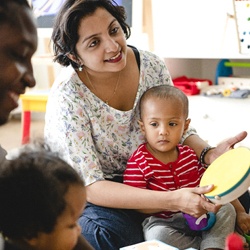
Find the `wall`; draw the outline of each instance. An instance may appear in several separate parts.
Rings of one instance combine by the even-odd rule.
[[[208,79],[212,81],[214,84],[215,80],[215,75],[218,62],[222,59],[199,59],[177,58],[164,58],[164,60],[169,70],[172,77],[173,78],[175,78],[184,75],[191,78],[199,78]],[[250,75],[249,68],[235,68],[237,67],[233,68],[233,74],[236,76],[246,76],[250,77]],[[230,59],[231,61],[236,62],[242,62],[243,60],[241,59]],[[247,61],[250,62],[250,60],[245,60],[243,61]]]
[[[231,18],[234,14],[233,7],[233,0],[178,0],[174,1],[170,0],[152,0],[153,25],[154,35],[154,44],[155,52],[165,56],[165,57],[182,58],[222,58],[226,55],[232,57],[238,56],[238,45],[236,25],[235,19]]]

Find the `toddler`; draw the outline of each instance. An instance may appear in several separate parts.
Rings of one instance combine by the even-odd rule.
[[[84,250],[89,250],[93,249],[82,237],[80,239],[81,229],[77,222],[85,206],[86,198],[84,183],[75,170],[64,161],[56,154],[51,152],[49,148],[43,144],[25,146],[15,158],[5,162],[0,169],[0,231],[4,239],[4,249],[19,249],[50,250],[69,250],[76,249],[79,242],[84,246]]]

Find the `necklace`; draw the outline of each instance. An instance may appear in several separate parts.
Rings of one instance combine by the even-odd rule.
[[[108,106],[109,105],[109,101],[115,96],[119,83],[121,71],[120,71],[118,76],[116,84],[113,92],[110,98],[106,99],[105,102]],[[96,93],[97,94],[98,92],[94,85],[94,83],[93,85],[89,77],[87,70],[85,69],[86,76],[88,80],[88,82],[89,82],[91,86],[94,90]]]

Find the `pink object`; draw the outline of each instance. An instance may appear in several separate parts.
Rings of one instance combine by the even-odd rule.
[[[233,233],[229,235],[228,236],[226,239],[225,250],[244,250],[244,243],[242,239],[238,234],[234,233]]]

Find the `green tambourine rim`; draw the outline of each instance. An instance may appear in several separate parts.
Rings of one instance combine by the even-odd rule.
[[[248,170],[238,183],[237,183],[229,189],[227,191],[223,192],[220,194],[218,194],[214,196],[206,196],[208,195],[204,194],[208,199],[213,199],[217,196],[222,197],[230,193],[240,186],[242,183],[243,182],[246,180],[250,173],[250,167]]]

